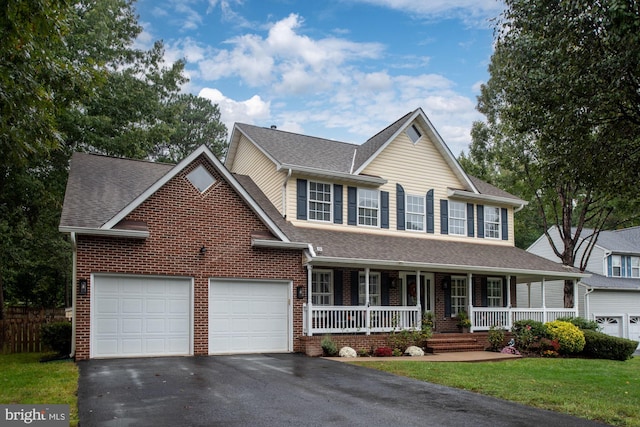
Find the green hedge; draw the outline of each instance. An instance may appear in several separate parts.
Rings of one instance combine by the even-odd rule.
[[[66,356],[70,355],[71,351],[72,327],[71,323],[67,321],[62,321],[60,322],[54,322],[45,324],[41,326],[41,340],[44,346],[62,356]]]
[[[603,333],[590,330],[583,330],[586,342],[583,352],[587,356],[600,359],[607,359],[624,361],[631,358],[638,346],[638,342],[623,338],[614,337]]]

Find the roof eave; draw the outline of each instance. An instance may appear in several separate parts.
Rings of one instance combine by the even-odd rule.
[[[481,194],[470,192],[465,190],[453,189],[448,189],[448,196],[472,201],[493,202],[498,204],[507,205],[515,207],[523,207],[529,204],[528,202],[520,199],[516,199],[498,196],[494,196],[485,194]]]
[[[137,230],[111,229],[92,228],[86,227],[63,226],[59,226],[59,231],[63,233],[74,233],[78,235],[85,235],[100,236],[115,237],[139,239],[144,239],[148,238],[150,234],[149,231]]]
[[[307,175],[311,175],[326,178],[338,179],[343,181],[347,181],[356,183],[380,186],[386,184],[388,180],[380,177],[360,175],[356,175],[348,173],[332,171],[289,164],[282,164],[276,167],[276,171],[285,170],[291,170],[291,171]]]

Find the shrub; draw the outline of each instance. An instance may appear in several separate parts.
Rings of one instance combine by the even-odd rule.
[[[389,347],[379,347],[375,349],[374,354],[375,357],[391,357],[393,354],[393,350]]]
[[[537,342],[543,338],[549,338],[545,325],[540,322],[529,319],[514,322],[512,329],[512,333],[514,334],[514,338],[515,344],[520,350],[527,351]]]
[[[41,340],[44,346],[49,349],[56,352],[60,356],[68,356],[71,352],[72,326],[70,322],[64,321],[59,322],[54,322],[41,325]]]
[[[585,337],[583,332],[578,327],[571,323],[557,320],[546,324],[545,325],[550,338],[557,341],[559,345],[559,352],[565,354],[578,353],[582,351],[585,345]]]
[[[573,324],[582,330],[590,330],[597,331],[599,330],[599,326],[597,322],[593,320],[589,320],[581,317],[563,317],[555,320],[569,322]]]
[[[321,346],[325,355],[330,356],[334,356],[338,353],[338,349],[336,344],[332,339],[330,336],[326,335],[327,336],[324,336],[321,342]]]
[[[624,361],[631,358],[638,345],[638,342],[622,338],[614,337],[600,332],[589,330],[583,331],[586,342],[583,350],[583,354],[590,357],[601,359],[606,359]]]
[[[504,347],[505,331],[501,328],[495,326],[491,326],[488,335],[488,341],[490,346],[490,350],[494,351],[498,351]]]
[[[400,349],[396,348],[394,350],[393,348],[392,355],[395,357],[399,357],[403,355],[403,353]]]

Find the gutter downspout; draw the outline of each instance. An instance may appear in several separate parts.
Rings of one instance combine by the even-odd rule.
[[[585,317],[590,320],[596,320],[594,319],[590,319],[590,310],[589,295],[596,289],[592,288],[587,288],[585,292],[584,298],[585,310]]]
[[[70,358],[75,358],[76,346],[76,326],[77,318],[76,314],[77,302],[77,285],[76,287],[77,279],[77,241],[75,232],[70,232],[70,238],[72,246],[72,330],[71,349]]]
[[[514,214],[522,210],[526,204],[521,204],[518,208],[514,209]]]

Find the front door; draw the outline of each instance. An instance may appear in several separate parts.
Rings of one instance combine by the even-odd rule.
[[[435,299],[434,297],[433,274],[430,273],[420,274],[420,302],[423,312],[433,312]],[[403,304],[407,306],[413,306],[417,305],[417,282],[415,274],[405,273],[403,279]]]

